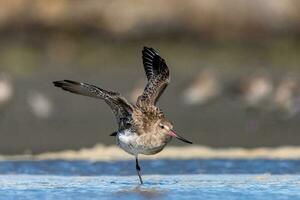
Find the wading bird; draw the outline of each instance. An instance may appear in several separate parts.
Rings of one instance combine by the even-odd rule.
[[[138,155],[140,154],[151,155],[159,152],[170,142],[172,137],[174,137],[184,142],[193,144],[179,135],[173,130],[173,125],[165,117],[161,109],[156,106],[157,101],[170,81],[169,70],[164,59],[163,60],[153,48],[144,47],[142,53],[143,63],[148,82],[143,92],[137,99],[136,105],[131,104],[122,96],[119,93],[106,90],[89,84],[67,80],[53,82],[55,86],[62,88],[64,90],[74,93],[92,97],[102,99],[110,106],[116,118],[118,125],[118,130],[110,135],[116,136],[117,144],[118,146],[131,155],[135,156],[137,173],[141,184],[144,184],[140,172],[140,167],[138,161]]]
[[[253,74],[251,74],[241,78],[233,83],[230,88],[230,95],[237,97],[241,99],[243,104],[248,111],[251,110],[260,110],[264,108],[266,108],[269,103],[270,98],[272,98],[273,88],[273,82],[270,77],[269,74],[267,74],[263,72],[257,72]]]
[[[206,69],[201,72],[200,72],[196,78],[186,90],[184,91],[183,96],[184,103],[188,105],[203,105],[207,104],[212,100],[219,96],[221,93],[221,89],[220,82],[217,76],[214,72],[214,71],[207,69]]]
[[[299,77],[291,75],[289,75],[283,79],[279,84],[274,93],[274,97],[272,98],[273,108],[281,113],[282,118],[286,119],[290,119],[296,115],[300,112],[300,84]]]

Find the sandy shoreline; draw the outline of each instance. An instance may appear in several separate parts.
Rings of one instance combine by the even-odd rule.
[[[180,147],[169,146],[162,151],[158,154],[151,156],[141,156],[141,159],[208,159],[212,158],[227,159],[259,159],[257,158],[266,159],[300,159],[300,147],[292,146],[287,146],[272,148],[255,148],[251,149],[239,148],[212,148],[204,146]],[[36,160],[53,159],[76,160],[106,161],[121,160],[125,160],[132,159],[132,156],[124,152],[116,146],[107,146],[99,144],[91,148],[84,148],[78,151],[74,150],[68,150],[56,152],[47,152],[35,155],[28,154],[18,155],[0,155],[0,160]]]

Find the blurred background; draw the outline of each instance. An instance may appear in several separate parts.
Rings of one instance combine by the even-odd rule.
[[[52,85],[52,81],[64,79],[82,81],[119,92],[134,102],[143,89],[146,80],[142,66],[141,53],[143,46],[153,47],[164,57],[171,71],[171,83],[159,101],[159,105],[174,124],[177,132],[199,145],[214,147],[243,147],[247,148],[260,147],[294,146],[300,144],[300,75],[300,2],[296,0],[254,0],[250,1],[244,0],[192,0],[188,1],[170,0],[163,1],[95,0],[1,0],[0,6],[0,154],[36,153],[69,149],[75,150],[100,144],[110,145],[115,143],[115,139],[109,136],[116,128],[115,120],[109,108],[105,103],[98,100],[64,92]],[[171,145],[183,145],[179,142],[173,141]]]

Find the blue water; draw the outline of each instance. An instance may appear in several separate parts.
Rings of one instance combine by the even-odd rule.
[[[48,161],[4,161],[0,162],[0,200],[28,199],[32,200],[43,199],[55,200],[60,199],[126,199],[130,200],[135,199],[242,199],[264,199],[268,200],[279,199],[300,199],[300,161],[290,160],[211,160],[149,160],[139,162],[142,168],[143,178],[145,183],[143,186],[139,186],[137,177],[135,171],[134,161],[99,162],[79,161],[64,161],[60,160]]]

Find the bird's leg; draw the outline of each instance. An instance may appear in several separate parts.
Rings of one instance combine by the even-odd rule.
[[[141,169],[138,162],[138,156],[136,156],[136,167],[137,173],[139,177],[140,183],[143,184],[143,182],[140,172]]]

